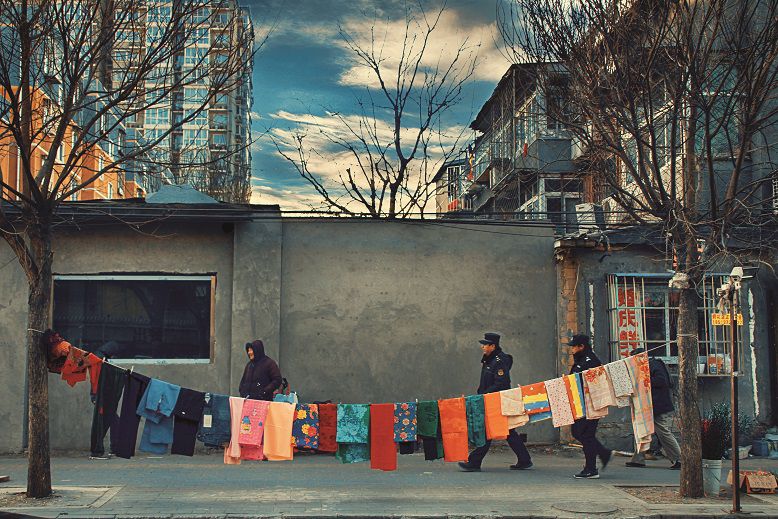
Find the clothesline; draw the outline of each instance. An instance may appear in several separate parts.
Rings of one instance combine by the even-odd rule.
[[[81,366],[88,366],[98,401],[94,416],[104,412],[113,416],[122,400],[118,431],[124,446],[121,457],[131,457],[134,453],[140,417],[146,418],[140,448],[144,452],[194,455],[195,439],[212,446],[224,446],[224,463],[236,464],[245,459],[292,460],[292,446],[335,453],[342,462],[370,461],[373,468],[395,470],[397,444],[408,453],[407,442],[424,441],[425,458],[460,462],[467,458],[468,444],[479,446],[492,439],[506,439],[509,430],[530,423],[551,419],[555,427],[566,426],[581,418],[597,419],[606,416],[610,406],[630,407],[637,450],[648,448],[653,427],[648,353],[665,345],[658,345],[644,352],[578,373],[484,395],[471,395],[435,400],[381,404],[317,404],[260,401],[197,391],[146,376],[105,360],[110,369],[99,369],[103,362],[92,354],[71,347],[65,366],[72,366],[71,358],[79,358]],[[394,431],[389,430],[388,414],[390,406],[394,411]],[[86,367],[78,375],[85,381]],[[104,406],[105,401],[114,402],[113,408]],[[417,426],[427,434],[417,433]]]

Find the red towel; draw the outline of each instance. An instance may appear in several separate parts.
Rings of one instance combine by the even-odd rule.
[[[319,445],[317,450],[321,452],[331,452],[333,453],[337,451],[336,433],[337,433],[337,404],[319,404]]]
[[[394,404],[389,403],[385,404],[370,404],[370,462],[371,468],[387,471],[392,471],[397,469],[397,449],[394,439]]]
[[[468,457],[468,435],[465,399],[461,397],[438,401],[439,410],[444,451],[444,460],[450,462],[467,461]]]

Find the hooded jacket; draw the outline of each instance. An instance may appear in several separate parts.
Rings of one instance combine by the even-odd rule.
[[[250,360],[246,365],[242,378],[239,385],[239,392],[241,397],[269,401],[273,401],[273,392],[282,384],[282,376],[279,368],[276,362],[265,354],[262,341],[257,340],[252,343],[246,345],[246,351],[250,346],[254,352],[254,361]]]
[[[512,356],[506,353],[498,346],[490,355],[484,355],[481,360],[482,366],[479,386],[477,391],[479,395],[509,389],[511,385],[510,376],[510,370],[512,366]]]

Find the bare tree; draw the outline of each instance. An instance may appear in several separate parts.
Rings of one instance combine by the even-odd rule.
[[[429,15],[420,3],[406,4],[404,29],[400,56],[394,62],[386,43],[388,28],[382,32],[373,24],[370,31],[370,43],[365,45],[341,26],[340,36],[359,66],[366,70],[376,86],[366,88],[364,96],[356,98],[360,111],[355,119],[330,110],[329,115],[344,131],[340,134],[320,130],[335,150],[345,154],[349,163],[338,175],[337,180],[331,182],[309,167],[313,154],[331,161],[334,154],[331,149],[309,149],[306,145],[306,132],[298,132],[286,141],[273,136],[276,149],[316,191],[327,208],[347,214],[365,213],[372,217],[404,217],[424,212],[425,206],[435,193],[435,186],[432,180],[438,166],[458,152],[458,143],[465,129],[447,133],[442,120],[444,114],[462,100],[463,86],[472,76],[475,64],[473,48],[466,38],[447,60],[431,57],[430,44],[446,10],[446,3],[436,12]]]
[[[678,260],[673,286],[680,290],[678,321],[681,433],[683,438],[681,496],[702,496],[700,434],[696,371],[698,352],[698,310],[703,277],[708,267],[723,259],[737,262],[776,243],[774,216],[766,209],[770,179],[776,168],[770,153],[776,137],[778,52],[778,3],[774,0],[733,1],[729,0],[682,1],[642,0],[623,2],[608,0],[506,0],[497,4],[498,25],[515,61],[547,61],[560,63],[567,72],[566,96],[569,105],[552,116],[560,119],[587,151],[585,175],[602,186],[630,222],[661,227]]]
[[[229,1],[99,0],[0,0],[0,141],[7,150],[15,148],[18,179],[9,182],[13,171],[2,171],[0,225],[2,236],[18,258],[29,283],[27,336],[29,429],[28,434],[29,459],[27,496],[42,497],[51,494],[48,411],[47,350],[41,339],[41,331],[47,328],[50,319],[54,227],[61,204],[108,177],[120,180],[130,173],[163,173],[154,151],[185,124],[196,121],[209,105],[235,89],[254,54],[254,35],[240,24],[242,13]],[[136,119],[156,108],[182,109],[182,115],[157,132],[125,144],[125,133]],[[212,163],[182,154],[171,159],[169,165],[184,170]],[[193,40],[203,41],[216,26],[219,36],[191,51]]]

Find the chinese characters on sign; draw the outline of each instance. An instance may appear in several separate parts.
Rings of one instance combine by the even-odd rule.
[[[626,288],[619,288],[617,293],[618,303],[618,348],[620,357],[628,357],[630,351],[636,348],[643,347],[644,338],[643,327],[643,318],[640,310],[636,308],[637,295],[639,295],[639,289]]]
[[[730,314],[720,313],[712,313],[711,316],[711,324],[714,326],[730,326]],[[736,315],[736,321],[738,326],[743,326],[743,316],[741,312]]]

